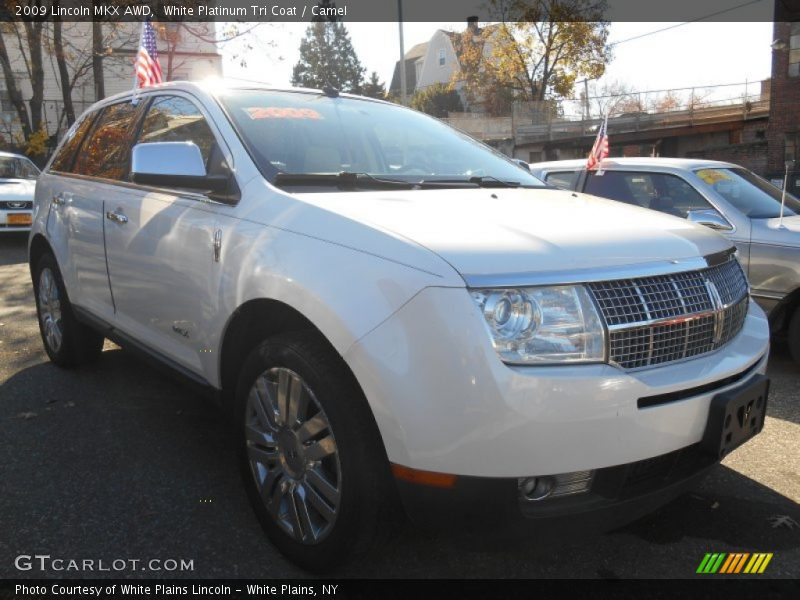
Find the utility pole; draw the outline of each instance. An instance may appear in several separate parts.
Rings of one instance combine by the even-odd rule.
[[[401,104],[406,105],[407,103],[407,91],[406,68],[404,54],[403,20],[402,5],[402,0],[397,0],[398,12],[399,39],[400,49],[400,61],[399,65],[401,93]]]
[[[589,95],[588,84],[589,78],[583,80],[584,86],[584,106],[586,117],[584,119],[588,121],[590,118],[590,112]]]

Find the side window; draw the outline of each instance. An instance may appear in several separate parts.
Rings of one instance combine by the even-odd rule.
[[[643,205],[637,201],[632,191],[628,185],[627,178],[639,174],[625,173],[614,171],[605,171],[603,175],[599,176],[593,172],[588,175],[584,191],[586,193],[627,203],[637,205]]]
[[[128,176],[130,152],[135,125],[143,103],[134,106],[129,100],[106,107],[100,116],[92,134],[81,148],[76,160],[74,172],[82,174],[116,180],[123,180]]]
[[[97,113],[96,111],[86,115],[73,126],[68,132],[65,140],[51,164],[50,169],[59,172],[69,172],[75,153],[90,129]]]
[[[578,176],[578,171],[561,171],[559,172],[554,172],[548,173],[545,177],[545,182],[551,185],[564,189],[573,190],[575,186]]]
[[[689,211],[712,208],[710,204],[690,185],[678,176],[662,173],[607,171],[601,176],[592,173],[588,178],[585,191],[587,193],[628,203],[655,210],[675,216],[686,217]]]
[[[658,196],[655,206],[651,205],[651,207],[677,216],[686,217],[690,211],[714,209],[694,187],[681,178],[673,175],[662,174],[655,177],[656,188],[658,192]]]
[[[216,140],[208,124],[199,109],[190,101],[182,97],[174,96],[160,96],[153,101],[145,117],[138,143],[159,142],[192,142],[197,145],[200,150],[208,172],[214,172],[211,162],[214,158],[212,155],[216,145]]]

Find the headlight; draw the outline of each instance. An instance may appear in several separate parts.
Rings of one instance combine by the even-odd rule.
[[[554,286],[504,289],[475,289],[470,292],[486,323],[494,346],[503,362],[521,364],[540,364],[574,362],[602,362],[606,360],[604,329],[594,303],[583,286]]]

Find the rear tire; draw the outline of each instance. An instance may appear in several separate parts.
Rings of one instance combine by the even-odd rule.
[[[327,571],[372,548],[383,538],[391,536],[395,529],[397,498],[381,439],[367,402],[344,362],[330,346],[312,333],[281,334],[268,339],[252,350],[241,371],[236,392],[240,466],[245,487],[256,514],[269,539],[284,555],[303,568],[314,572]]]
[[[103,349],[104,337],[100,334],[78,321],[73,312],[59,268],[53,254],[45,253],[37,262],[33,275],[33,281],[39,328],[45,350],[51,361],[59,367],[69,368],[95,361]]]
[[[795,309],[795,310],[790,321],[787,339],[791,356],[796,363],[800,364],[800,307]]]

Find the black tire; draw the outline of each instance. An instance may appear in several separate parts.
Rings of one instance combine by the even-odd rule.
[[[800,307],[795,309],[790,322],[788,330],[787,340],[791,356],[796,363],[800,365]]]
[[[266,340],[253,350],[242,367],[236,389],[237,415],[236,420],[240,467],[247,493],[262,527],[273,544],[287,557],[302,568],[316,572],[329,571],[353,557],[378,546],[393,535],[400,521],[397,496],[382,441],[367,402],[349,370],[339,355],[315,333],[300,332],[279,335]],[[290,380],[288,390],[299,384],[307,398],[303,416],[281,418],[279,411],[272,411],[274,437],[282,443],[266,443],[273,450],[267,462],[250,462],[254,443],[247,440],[248,432],[264,423],[264,413],[260,415],[248,397],[257,380],[262,384],[287,372],[300,378]],[[298,532],[307,532],[312,521],[301,521],[296,498],[309,498],[309,464],[329,470],[325,477],[339,486],[334,520],[325,521],[310,502],[305,502],[307,518],[310,514],[323,524],[319,539],[298,539]],[[329,426],[305,443],[299,436],[286,443],[287,422],[309,423],[322,414]],[[316,463],[307,463],[309,445],[330,434],[334,440],[335,454]],[[289,527],[281,514],[303,525],[292,534],[283,527]],[[291,456],[302,465],[291,475]],[[266,396],[279,397],[278,386],[274,387]],[[271,401],[259,404],[263,408],[276,405]],[[323,462],[336,459],[334,467]],[[287,450],[291,443],[298,444]]]
[[[33,282],[39,328],[45,350],[51,361],[59,367],[70,368],[89,363],[97,359],[102,351],[104,340],[103,336],[77,320],[72,309],[57,262],[52,254],[46,252],[36,264],[33,276]],[[42,275],[46,271],[50,274],[57,293],[58,320],[52,318],[53,313],[47,310],[40,293],[43,279]],[[53,337],[48,337],[45,319],[46,313],[58,326],[61,334],[60,343],[56,344]]]

